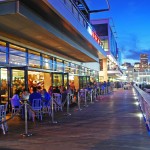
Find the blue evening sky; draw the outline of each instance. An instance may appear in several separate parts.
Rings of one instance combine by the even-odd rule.
[[[150,56],[150,0],[109,0],[110,6],[110,10],[109,12],[105,12],[95,13],[91,15],[91,18],[97,18],[95,19],[104,18],[113,18],[111,19],[115,26],[115,28],[113,27],[114,31],[118,32],[114,35],[118,37],[119,38],[116,38],[118,44],[118,48],[121,50],[122,56],[122,63],[127,62],[131,62],[132,64],[135,62],[139,62],[140,60],[140,54],[149,54]],[[105,0],[86,0],[90,9],[108,8],[107,7]]]

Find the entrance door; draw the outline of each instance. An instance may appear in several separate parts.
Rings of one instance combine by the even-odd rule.
[[[52,86],[56,87],[57,86],[62,86],[62,85],[66,87],[67,87],[68,83],[68,73],[52,73]]]
[[[8,72],[7,68],[0,68],[0,103],[6,103],[8,99],[8,80],[7,76]]]
[[[64,73],[64,86],[67,90],[68,82],[69,82],[69,78],[68,75],[69,77],[68,73]]]
[[[80,89],[86,87],[88,82],[89,84],[90,82],[90,77],[88,76],[79,76],[79,87]]]
[[[15,93],[16,90],[20,90],[20,93],[25,87],[27,90],[28,86],[27,84],[28,84],[27,80],[28,82],[27,69],[24,67],[13,67],[15,68],[11,68],[10,71],[10,84],[11,82],[10,87],[10,96],[12,97]]]

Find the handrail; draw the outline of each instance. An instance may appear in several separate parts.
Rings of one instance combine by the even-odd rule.
[[[19,113],[22,108],[24,104],[22,105],[21,105],[17,111],[12,115],[11,116],[11,117],[7,119],[2,121],[1,123],[0,121],[0,125],[5,123],[12,119]]]
[[[146,101],[149,105],[150,107],[150,94],[147,93],[138,87],[134,85],[134,87],[141,96],[143,97],[144,101]]]
[[[141,110],[143,114],[144,119],[147,127],[148,131],[150,131],[150,95],[142,90],[138,87],[136,85],[132,86],[135,88],[136,92],[138,95],[138,99]]]

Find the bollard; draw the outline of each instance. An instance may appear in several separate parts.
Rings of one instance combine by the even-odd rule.
[[[70,110],[70,106],[69,108],[70,102],[70,93],[68,93],[67,96],[67,114],[66,115],[70,116],[71,115]]]
[[[95,91],[94,95],[95,93],[95,101],[99,101],[97,99],[97,88],[94,89]]]
[[[78,110],[82,111],[80,110],[82,110],[80,107],[80,95],[78,91]]]
[[[31,132],[29,135],[28,131],[28,127],[27,116],[27,107],[28,103],[27,105],[27,100],[24,101],[25,111],[25,132],[26,133],[22,134],[25,138],[26,137],[32,136]]]
[[[86,93],[87,95],[87,90],[85,88],[85,105],[83,106],[88,107],[87,102],[87,98]]]
[[[54,123],[54,124],[58,122],[54,120],[54,101],[53,97],[54,95],[52,93],[52,113],[51,117],[52,119],[52,123]]]
[[[95,103],[93,101],[93,90],[90,91],[91,103]]]

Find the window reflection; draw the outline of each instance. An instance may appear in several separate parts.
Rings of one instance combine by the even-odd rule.
[[[42,55],[43,57],[43,69],[52,69],[50,66],[50,56],[44,54]]]
[[[12,44],[9,44],[9,60],[10,64],[20,65],[19,66],[21,65],[22,66],[26,65],[26,49]]]
[[[41,59],[40,54],[41,53],[33,51],[29,50],[28,56],[29,60],[29,66],[33,67],[40,68],[40,57]]]
[[[6,63],[6,43],[1,41],[0,42],[0,62]]]
[[[63,61],[59,59],[56,59],[57,63],[57,71],[62,72],[63,72]]]

